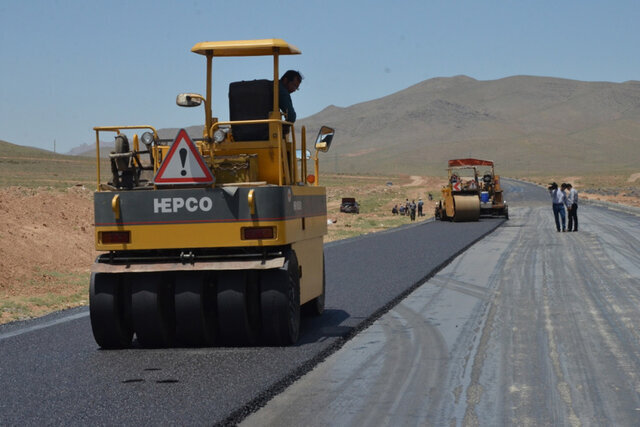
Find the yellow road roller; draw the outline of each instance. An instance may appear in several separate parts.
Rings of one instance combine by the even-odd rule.
[[[320,184],[318,155],[329,150],[335,130],[322,125],[314,142],[315,156],[308,150],[304,126],[299,133],[279,108],[279,56],[301,54],[298,48],[280,39],[196,43],[191,51],[206,58],[206,94],[180,93],[175,103],[183,107],[204,107],[203,135],[190,135],[182,128],[172,139],[161,139],[153,126],[96,126],[97,190],[94,195],[96,249],[101,252],[92,267],[90,287],[90,320],[96,343],[104,349],[126,348],[137,342],[140,347],[290,345],[298,340],[301,311],[320,316],[324,309],[325,289],[323,238],[327,230],[326,190]],[[229,82],[229,121],[220,121],[212,115],[212,83],[213,59],[223,57],[271,57],[264,61],[272,68],[272,79]],[[108,161],[110,172],[106,181],[101,178],[100,142],[110,135],[116,140]]]
[[[448,177],[447,184],[443,186],[441,199],[436,204],[434,215],[436,219],[445,220],[451,220],[456,222],[467,221],[477,221],[480,216],[480,184],[478,180],[478,172],[477,167],[482,165],[486,161],[475,159],[454,159],[448,161]]]
[[[504,198],[504,193],[501,186],[500,176],[495,174],[494,162],[487,160],[478,160],[478,169],[483,168],[481,181],[479,181],[480,193],[480,204],[481,216],[501,216],[508,220],[509,218],[508,204]]]

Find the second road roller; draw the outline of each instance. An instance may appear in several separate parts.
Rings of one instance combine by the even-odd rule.
[[[448,175],[447,184],[443,186],[441,200],[436,203],[434,218],[442,220],[463,221],[476,221],[480,218],[481,214],[494,216],[499,215],[508,219],[508,207],[503,198],[503,192],[500,185],[500,178],[495,173],[493,161],[470,158],[454,159],[448,161]],[[480,173],[479,168],[485,169],[484,173]]]

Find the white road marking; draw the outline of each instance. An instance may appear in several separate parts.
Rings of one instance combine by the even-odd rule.
[[[0,340],[9,338],[20,335],[37,330],[42,329],[70,321],[85,317],[89,315],[89,311],[85,311],[87,312],[78,313],[53,320],[36,325],[19,329],[14,331],[4,333],[0,333]]]

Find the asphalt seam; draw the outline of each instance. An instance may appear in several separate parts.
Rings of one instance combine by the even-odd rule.
[[[285,377],[275,383],[242,407],[231,413],[226,419],[214,425],[219,426],[237,425],[249,415],[265,405],[270,400],[314,368],[332,354],[339,350],[350,340],[396,306],[410,294],[448,265],[456,258],[476,243],[494,231],[505,223],[507,219],[503,219],[493,228],[482,234],[452,255],[420,279],[373,313],[365,320],[353,328],[345,335],[337,338],[335,342],[300,366]],[[392,232],[424,224],[430,221],[423,221],[418,223],[383,231],[376,234]],[[351,242],[369,237],[375,233],[346,239]],[[344,241],[326,243],[324,248],[330,248],[338,245],[333,243],[339,243]]]

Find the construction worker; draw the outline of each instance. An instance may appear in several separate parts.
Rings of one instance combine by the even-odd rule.
[[[295,122],[297,117],[295,110],[293,106],[290,94],[298,90],[301,82],[303,78],[299,71],[289,70],[284,73],[279,82],[279,102],[281,111],[286,114],[286,120],[290,122]]]
[[[566,196],[564,192],[565,188],[565,184],[563,184],[559,190],[557,183],[552,182],[548,188],[550,195],[552,199],[552,204],[553,210],[556,226],[558,232],[562,231],[563,232],[567,230],[565,226],[566,222],[565,210]],[[559,226],[562,225],[562,230]],[[561,218],[561,225],[560,223],[560,217]]]
[[[568,214],[568,231],[578,232],[578,220],[577,216],[578,202],[578,192],[574,189],[570,183],[566,183],[566,187],[569,191],[569,194],[567,196],[566,203]]]

